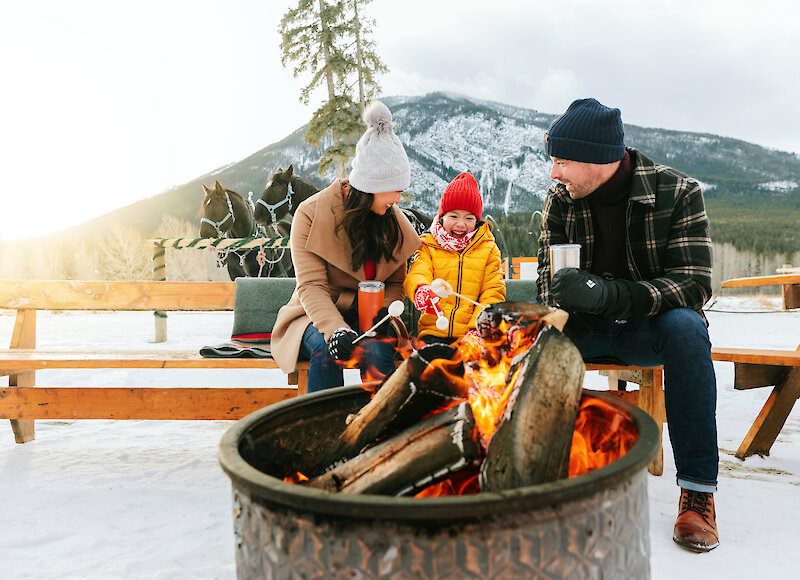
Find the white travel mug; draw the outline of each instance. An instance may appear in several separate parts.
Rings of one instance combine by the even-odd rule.
[[[550,246],[549,250],[550,260],[550,269],[551,281],[554,274],[559,270],[565,268],[580,268],[580,258],[581,244],[557,244]]]

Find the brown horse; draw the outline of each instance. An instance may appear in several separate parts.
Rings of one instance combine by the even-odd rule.
[[[319,191],[316,186],[294,174],[293,163],[285,171],[280,167],[268,181],[260,198],[256,201],[254,216],[258,223],[268,228],[272,228],[276,235],[283,235],[288,236],[288,224],[280,224],[282,220],[290,222],[294,211],[300,203]]]
[[[294,174],[293,165],[290,164],[285,172],[281,167],[270,179],[256,204],[254,215],[257,222],[265,227],[274,229],[276,235],[289,236],[291,217],[299,204],[318,191],[318,187]],[[400,208],[419,234],[430,228],[432,217],[411,208]]]
[[[217,237],[242,238],[258,236],[266,238],[266,231],[254,221],[252,205],[235,191],[224,188],[219,181],[215,181],[214,190],[202,184],[205,195],[202,206],[202,214],[200,229],[200,237]],[[275,275],[281,275],[280,270],[271,267],[280,260],[270,261],[269,266],[261,266],[258,262],[258,250],[254,249],[227,250],[226,265],[231,279],[247,276],[253,277]],[[266,250],[270,252],[281,252],[281,258],[285,252],[281,250]],[[290,275],[283,271],[283,276]]]

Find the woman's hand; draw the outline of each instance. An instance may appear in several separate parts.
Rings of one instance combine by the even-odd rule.
[[[344,327],[336,330],[331,336],[327,343],[329,352],[332,358],[339,361],[347,361],[351,358],[356,347],[352,342],[359,336],[355,331],[348,327]]]
[[[373,319],[372,324],[374,326],[380,322],[381,323],[372,330],[376,335],[380,335],[388,337],[396,337],[396,334],[392,328],[390,319],[388,318],[389,314],[389,309],[386,307],[382,307]]]

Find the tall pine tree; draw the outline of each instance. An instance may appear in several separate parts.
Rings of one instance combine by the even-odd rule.
[[[304,140],[314,147],[324,140],[332,143],[322,154],[319,166],[320,174],[332,165],[338,178],[345,177],[348,162],[355,149],[355,143],[363,130],[360,117],[367,100],[378,92],[376,74],[387,71],[374,49],[374,45],[368,38],[372,23],[359,16],[359,8],[371,0],[298,0],[298,4],[284,15],[280,25],[282,58],[282,65],[294,64],[293,74],[309,73],[312,80],[301,90],[300,101],[307,104],[313,91],[324,86],[327,90],[327,99],[313,114]],[[357,97],[353,95],[356,84],[359,88]]]
[[[377,75],[389,71],[380,59],[370,38],[374,21],[365,17],[358,9],[373,0],[348,0],[348,6],[352,15],[349,25],[353,35],[353,56],[350,60],[351,65],[357,76],[358,81],[359,115],[363,114],[367,101],[376,96],[380,88],[376,79]]]

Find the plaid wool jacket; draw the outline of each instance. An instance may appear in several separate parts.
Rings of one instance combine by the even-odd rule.
[[[697,181],[669,167],[657,164],[635,149],[627,147],[633,168],[633,178],[626,211],[626,254],[628,270],[632,280],[633,317],[652,316],[676,307],[690,308],[698,312],[705,319],[701,308],[711,296],[711,243],[708,220],[701,190]],[[581,269],[590,270],[595,241],[593,218],[590,205],[586,199],[573,200],[562,183],[548,189],[544,207],[538,254],[538,293],[540,304],[551,304],[549,248],[551,244],[581,243]]]

